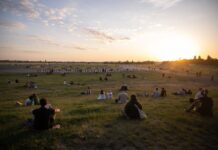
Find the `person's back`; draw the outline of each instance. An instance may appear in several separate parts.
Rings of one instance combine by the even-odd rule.
[[[193,99],[199,99],[203,97],[202,91],[201,87],[198,92],[195,94],[195,98]]]
[[[44,130],[48,129],[52,127],[51,114],[52,116],[52,110],[48,109],[44,107],[41,107],[41,108],[33,110],[34,120],[34,128],[38,130]]]
[[[161,97],[163,97],[167,96],[166,91],[163,87],[160,94]]]
[[[153,97],[159,97],[160,96],[160,92],[159,91],[157,87],[153,93]]]
[[[140,105],[135,97],[134,95],[134,99],[132,95],[131,97],[131,100],[127,103],[124,109],[126,115],[131,119],[140,119],[139,110],[137,109],[142,109],[141,103]]]
[[[208,97],[204,97],[200,99],[201,101],[201,105],[198,109],[197,111],[202,115],[205,116],[213,116],[213,109],[212,111],[213,106],[213,102],[212,98]]]
[[[126,92],[122,91],[118,94],[118,103],[125,103],[128,99],[128,94]]]
[[[45,99],[41,99],[40,102],[41,107],[37,109],[33,110],[33,112],[32,112],[34,116],[34,123],[33,125],[34,129],[40,130],[44,130],[48,129],[52,127],[54,121],[53,116],[55,113],[54,109],[48,109],[45,107],[47,103]]]

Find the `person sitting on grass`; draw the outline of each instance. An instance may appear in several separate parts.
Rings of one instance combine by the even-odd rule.
[[[131,99],[130,100],[126,105],[124,109],[123,113],[127,118],[132,119],[144,119],[146,116],[144,112],[142,110],[142,106],[138,101],[136,97],[136,95],[131,95]],[[145,115],[142,115],[143,114]]]
[[[33,124],[33,128],[37,130],[46,130],[52,128],[54,128],[55,112],[61,111],[58,109],[56,110],[51,107],[51,106],[47,104],[47,100],[43,98],[41,100],[40,98],[40,103],[41,107],[32,111],[32,113],[34,117]]]
[[[184,110],[187,112],[195,111],[198,112],[200,115],[205,116],[213,116],[213,99],[209,97],[208,96],[208,92],[209,91],[205,90],[203,96],[196,100],[192,99],[191,104],[187,109]]]
[[[109,100],[113,98],[113,93],[114,92],[111,91],[107,92],[107,93],[106,97],[107,95],[107,99],[109,99]]]
[[[196,92],[194,99],[197,100],[203,97],[204,97],[203,93],[204,95],[204,90],[201,88],[200,87],[197,93]]]
[[[161,90],[160,97],[166,97],[167,95],[165,88],[162,88]]]
[[[115,101],[115,103],[120,103],[118,104],[126,103],[126,102],[129,98],[128,99],[128,94],[124,91],[126,90],[120,90],[119,94],[118,92],[118,97]]]
[[[38,105],[39,103],[39,102],[38,98],[36,94],[33,94],[29,96],[26,100],[24,104],[26,105],[24,106]]]
[[[156,88],[153,93],[152,96],[155,97],[160,97],[160,93],[158,88]]]
[[[99,100],[105,100],[106,98],[105,92],[102,90],[101,90],[97,98]]]

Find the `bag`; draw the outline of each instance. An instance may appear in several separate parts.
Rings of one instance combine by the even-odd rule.
[[[135,106],[138,110],[140,119],[146,119],[147,117],[147,116],[135,103]]]

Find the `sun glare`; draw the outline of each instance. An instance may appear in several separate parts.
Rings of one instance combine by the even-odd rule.
[[[184,59],[188,59],[193,58],[198,52],[199,54],[199,48],[197,44],[192,39],[188,37],[175,34],[171,34],[169,35],[159,36],[159,38],[157,38],[153,39],[150,43],[149,49],[152,55],[156,58],[160,60],[173,60]]]

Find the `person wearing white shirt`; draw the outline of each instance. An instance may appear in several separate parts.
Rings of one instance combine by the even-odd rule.
[[[105,100],[106,98],[105,92],[102,90],[101,89],[100,93],[97,98],[99,100]]]

